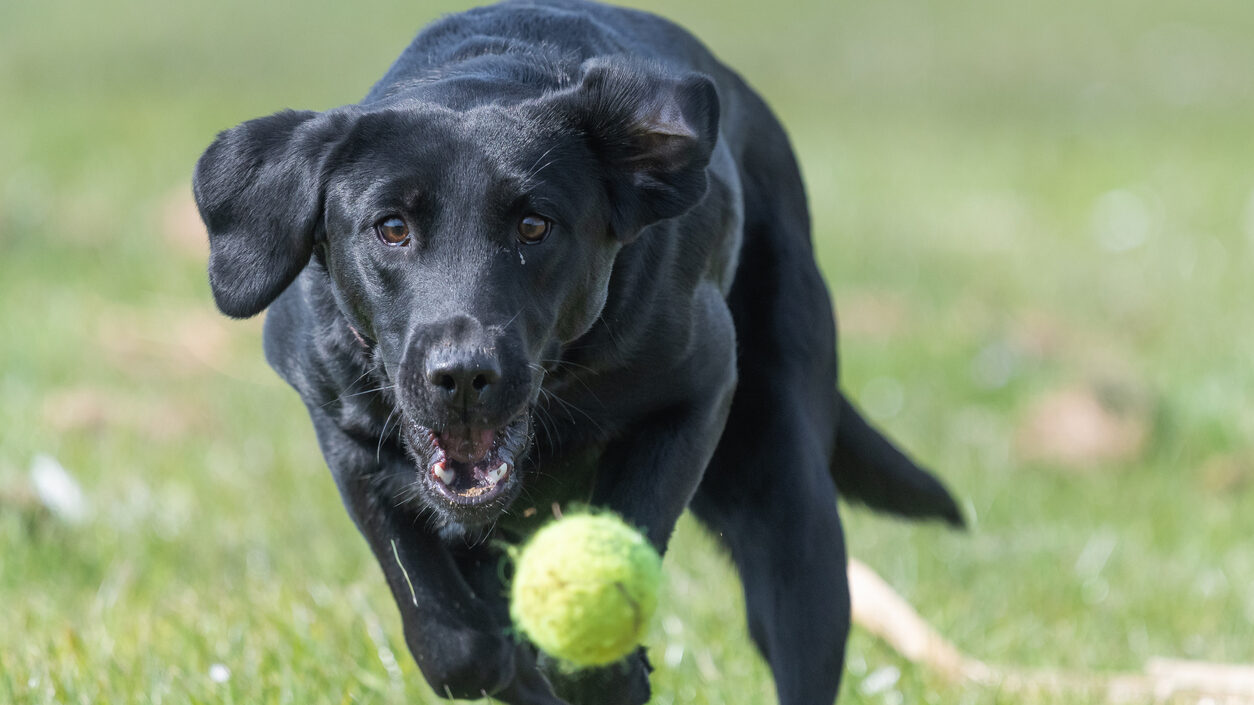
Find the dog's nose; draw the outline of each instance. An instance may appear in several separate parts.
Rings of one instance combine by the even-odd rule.
[[[433,394],[455,408],[467,408],[476,404],[486,395],[490,388],[500,380],[501,374],[499,363],[494,357],[481,352],[468,353],[454,349],[447,349],[428,358],[425,373],[427,382]]]

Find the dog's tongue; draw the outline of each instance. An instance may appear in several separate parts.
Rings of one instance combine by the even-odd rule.
[[[469,428],[463,428],[454,430],[448,430],[440,434],[440,443],[444,450],[446,455],[459,462],[471,464],[477,463],[482,460],[491,452],[495,439],[495,429],[477,430]]]

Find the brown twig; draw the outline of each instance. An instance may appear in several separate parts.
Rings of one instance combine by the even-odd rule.
[[[1153,659],[1146,664],[1144,673],[1081,673],[1051,670],[1028,670],[989,665],[962,652],[932,627],[898,594],[870,568],[855,559],[850,559],[848,569],[854,622],[884,641],[906,659],[929,669],[953,683],[967,683],[1020,693],[1041,692],[1058,694],[1077,693],[1103,694],[1110,703],[1189,703],[1209,702],[1215,705],[1254,705],[1254,667],[1193,661]]]

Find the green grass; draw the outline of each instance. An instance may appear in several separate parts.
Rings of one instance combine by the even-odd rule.
[[[986,2],[767,3],[651,3],[691,28],[765,93],[791,132],[810,187],[819,255],[843,318],[843,384],[918,456],[937,468],[966,502],[974,527],[965,535],[845,509],[849,545],[958,645],[989,662],[1082,670],[1136,670],[1151,656],[1254,662],[1254,555],[1250,550],[1254,496],[1254,276],[1254,72],[1254,5],[1244,1]],[[419,26],[454,3],[213,3],[197,7],[140,0],[94,5],[60,1],[0,4],[0,427],[0,568],[0,702],[436,703],[404,649],[394,607],[373,561],[340,506],[300,402],[262,363],[258,322],[233,323],[214,315],[198,246],[176,234],[193,163],[218,129],[285,107],[326,108],[358,99]],[[773,703],[770,676],[746,638],[736,577],[708,537],[686,520],[667,560],[667,597],[651,640],[657,704]],[[1149,439],[1140,453],[1080,471],[1024,456],[1014,438],[1042,394],[1094,381],[1114,381],[1147,407]],[[855,630],[841,703],[1078,703],[1097,699],[1022,695],[946,684]],[[94,514],[78,528],[48,521],[16,497],[33,455],[53,454],[82,481]],[[888,665],[903,673],[887,693],[863,694],[865,677]],[[214,663],[231,669],[224,684],[208,677]]]

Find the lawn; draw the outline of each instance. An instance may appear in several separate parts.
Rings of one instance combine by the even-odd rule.
[[[691,0],[642,4],[685,23],[765,94],[790,131],[808,181],[818,254],[838,304],[844,385],[882,426],[940,473],[961,496],[972,526],[965,534],[844,509],[849,546],[961,648],[991,663],[1082,671],[1138,670],[1152,656],[1254,663],[1254,90],[1254,4],[1243,2],[956,0],[767,3]],[[377,567],[340,506],[301,403],[262,362],[259,320],[233,323],[214,311],[204,273],[205,248],[188,192],[192,165],[218,129],[285,107],[324,109],[359,99],[422,23],[461,6],[450,2],[184,3],[0,2],[0,631],[0,703],[436,703],[401,641],[398,618]],[[649,643],[657,704],[774,703],[770,675],[746,638],[736,577],[710,538],[686,519],[667,561],[666,595]],[[841,703],[1099,703],[1097,696],[1026,694],[945,682],[855,629]],[[41,453],[55,458],[81,482],[89,513],[78,525],[50,517],[30,495],[28,469]]]

